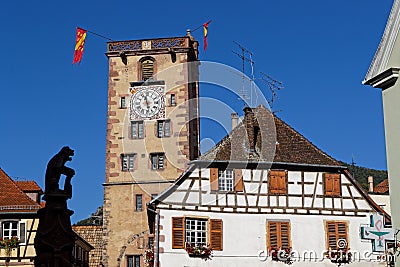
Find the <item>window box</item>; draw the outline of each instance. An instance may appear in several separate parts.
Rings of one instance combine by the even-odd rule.
[[[207,260],[207,259],[211,259],[212,253],[212,249],[208,246],[203,245],[199,244],[197,246],[189,243],[186,243],[186,252],[188,253],[189,257],[196,257],[201,258]]]
[[[271,258],[273,261],[282,262],[286,264],[291,265],[293,262],[292,257],[292,253],[290,248],[279,249],[277,248],[271,248],[270,250],[270,254]]]
[[[345,248],[343,249],[339,249],[341,248],[334,250],[329,250],[326,255],[327,258],[330,259],[331,262],[336,264],[339,266],[341,266],[343,264],[347,264],[351,263],[352,258],[352,254],[348,251],[350,250]]]
[[[144,262],[146,267],[153,267],[154,265],[154,251],[151,249],[147,249],[143,255],[144,257]]]
[[[9,239],[4,239],[0,238],[0,252],[3,248],[4,249],[6,258],[11,256],[12,249],[17,248],[20,242],[20,240],[16,237],[12,237]]]

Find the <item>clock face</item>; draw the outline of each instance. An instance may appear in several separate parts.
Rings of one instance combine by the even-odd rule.
[[[156,119],[164,116],[165,112],[164,98],[162,93],[154,88],[149,87],[149,88],[144,87],[134,91],[131,100],[131,110],[133,114],[131,114],[134,119],[141,119],[139,120],[148,119]]]

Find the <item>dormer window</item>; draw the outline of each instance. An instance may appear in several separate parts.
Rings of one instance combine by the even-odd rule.
[[[140,62],[141,70],[141,80],[144,81],[148,80],[149,78],[153,77],[154,73],[154,60],[153,58],[145,57],[147,58],[143,58]]]

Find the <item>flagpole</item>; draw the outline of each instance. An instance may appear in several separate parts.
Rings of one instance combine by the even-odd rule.
[[[204,24],[210,23],[213,21],[211,20],[207,21],[206,23],[204,23],[193,30],[191,30],[192,33],[204,26]]]
[[[114,41],[113,39],[106,37],[102,35],[96,33],[92,31],[88,30],[85,28],[80,28],[86,30],[87,32],[102,38],[110,41]]]

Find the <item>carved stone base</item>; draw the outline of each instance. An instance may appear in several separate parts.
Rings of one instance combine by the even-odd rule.
[[[35,267],[71,267],[73,263],[72,254],[75,241],[75,236],[71,226],[70,216],[74,213],[67,208],[67,200],[69,196],[65,194],[46,194],[44,198],[46,201],[46,207],[38,210],[39,224],[35,239],[35,246],[36,252],[35,263]]]

